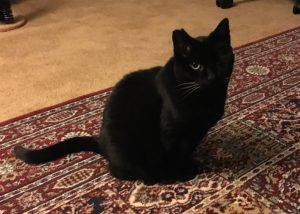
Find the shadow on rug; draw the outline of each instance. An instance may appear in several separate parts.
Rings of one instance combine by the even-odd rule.
[[[107,163],[102,157],[88,153],[79,153],[57,161],[39,166],[29,166],[13,157],[13,146],[22,145],[38,148],[57,142],[64,138],[97,134],[102,118],[103,105],[110,93],[110,89],[78,98],[74,100],[17,118],[0,124],[0,213],[99,213],[240,213],[297,213],[300,209],[300,71],[300,28],[291,30],[235,49],[236,59],[235,67],[229,89],[229,95],[225,116],[211,131],[196,153],[196,157],[205,171],[189,182],[166,185],[145,186],[140,182],[132,182],[116,180],[108,174]]]

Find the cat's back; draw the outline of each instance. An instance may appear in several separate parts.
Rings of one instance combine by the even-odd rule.
[[[153,89],[154,86],[155,88],[155,78],[158,72],[160,71],[161,67],[157,66],[159,67],[155,67],[148,69],[135,71],[124,76],[116,85],[113,92],[114,94],[123,93],[129,93],[140,94],[141,92],[145,92],[148,90]],[[140,91],[135,91],[138,90]]]
[[[144,99],[148,94],[148,99],[150,95],[155,95],[156,93],[155,79],[158,72],[160,71],[161,67],[155,67],[145,70],[141,70],[130,73],[124,76],[115,86],[111,95],[111,101],[114,101],[115,97],[117,96],[121,96],[126,100],[137,101],[140,99]],[[117,102],[123,102],[122,99]],[[121,97],[117,98],[120,99]]]
[[[121,123],[129,120],[133,122],[141,123],[143,119],[144,120],[152,118],[157,115],[160,107],[160,96],[158,95],[157,88],[155,84],[155,79],[158,72],[160,71],[161,67],[155,67],[150,69],[133,72],[123,77],[115,86],[106,106],[105,115],[109,119],[113,119],[117,120]]]

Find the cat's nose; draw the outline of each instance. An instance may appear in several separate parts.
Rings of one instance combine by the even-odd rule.
[[[213,72],[209,70],[207,72],[207,79],[210,80],[210,81],[215,79],[215,75],[214,72]]]

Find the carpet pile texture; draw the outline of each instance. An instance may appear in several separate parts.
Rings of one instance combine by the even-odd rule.
[[[140,181],[132,182],[117,180],[109,174],[106,161],[100,156],[89,153],[74,154],[54,162],[38,166],[28,165],[14,158],[12,151],[15,145],[22,145],[33,148],[40,148],[70,137],[98,134],[101,126],[103,107],[110,93],[109,89],[85,96],[4,122],[0,124],[0,214],[15,213],[151,213],[263,213],[297,213],[300,209],[300,42],[300,28],[296,28],[235,49],[236,60],[233,76],[230,82],[226,112],[223,119],[210,131],[208,136],[198,149],[196,157],[205,171],[189,182],[166,185],[145,186]]]

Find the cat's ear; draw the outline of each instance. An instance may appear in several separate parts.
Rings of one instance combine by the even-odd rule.
[[[230,40],[230,35],[229,22],[228,18],[224,18],[218,25],[216,28],[209,36],[210,39],[216,42],[219,42],[224,43],[230,45],[231,41]]]
[[[179,30],[174,30],[172,36],[174,50],[174,54],[178,56],[184,57],[184,58],[188,57],[189,54],[191,50],[192,40],[193,40],[191,36],[183,29]]]

